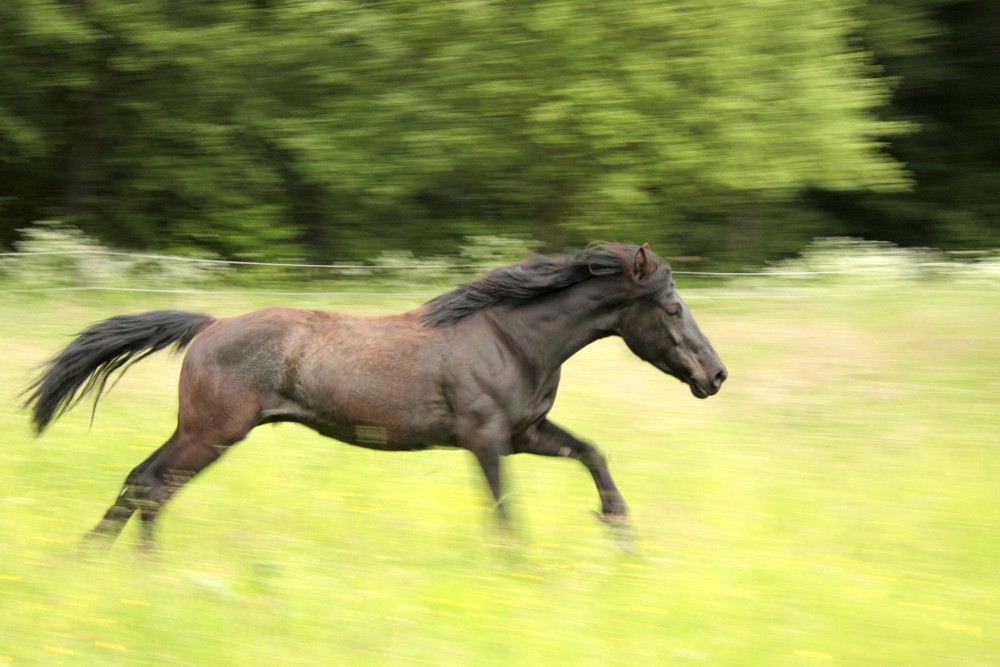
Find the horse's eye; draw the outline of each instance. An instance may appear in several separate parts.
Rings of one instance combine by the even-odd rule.
[[[677,317],[681,315],[682,309],[680,304],[671,304],[664,309],[668,316],[673,317]]]

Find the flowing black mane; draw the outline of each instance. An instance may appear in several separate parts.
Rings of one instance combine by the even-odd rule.
[[[625,271],[629,260],[637,252],[637,247],[614,244],[599,244],[577,253],[558,256],[536,256],[521,263],[492,270],[476,280],[437,297],[426,303],[420,318],[423,323],[438,327],[449,326],[485,308],[502,305],[513,305],[525,302],[542,295],[580,283],[592,277],[621,274]]]

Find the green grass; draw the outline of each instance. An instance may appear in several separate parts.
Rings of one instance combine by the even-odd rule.
[[[498,549],[481,476],[464,452],[382,453],[347,447],[293,425],[263,426],[180,493],[163,518],[158,555],[142,558],[134,548],[134,525],[106,555],[78,558],[76,539],[98,519],[129,470],[167,437],[173,426],[178,359],[164,354],[137,365],[103,401],[91,428],[86,404],[34,440],[16,397],[38,365],[87,323],[117,313],[165,307],[233,314],[276,301],[365,313],[406,308],[417,301],[377,296],[356,298],[147,295],[8,297],[0,305],[0,586],[0,663],[32,665],[664,665],[996,665],[1000,659],[1000,451],[996,435],[1000,430],[1000,294],[912,284],[894,289],[815,290],[801,293],[691,294],[687,300],[732,372],[720,396],[699,402],[683,386],[634,358],[619,340],[601,341],[569,362],[553,419],[602,447],[634,515],[638,550],[625,554],[589,512],[597,507],[596,492],[584,468],[570,461],[517,456],[504,462],[518,533],[515,544]]]

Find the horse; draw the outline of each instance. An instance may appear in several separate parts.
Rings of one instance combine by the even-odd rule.
[[[599,494],[601,520],[627,526],[628,508],[599,449],[567,432],[547,417],[556,397],[562,364],[586,345],[611,335],[620,336],[635,355],[688,385],[692,394],[701,399],[717,394],[728,372],[677,292],[670,267],[646,245],[602,244],[571,254],[535,257],[489,272],[410,311],[386,316],[362,317],[317,310],[272,307],[229,318],[167,310],[115,316],[92,325],[48,361],[24,392],[36,435],[93,391],[95,411],[110,378],[151,354],[169,347],[186,351],[180,370],[177,427],[167,441],[128,474],[116,499],[87,537],[111,544],[137,510],[141,516],[140,546],[153,547],[155,521],[173,494],[259,425],[278,422],[297,422],[340,442],[388,452],[443,446],[471,451],[485,477],[501,524],[508,525],[501,475],[501,457],[518,453],[577,459],[590,472]]]

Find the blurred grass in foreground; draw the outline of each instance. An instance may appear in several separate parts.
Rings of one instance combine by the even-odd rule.
[[[159,556],[148,560],[135,554],[132,525],[112,552],[90,561],[76,558],[76,541],[110,503],[125,474],[171,433],[179,359],[160,355],[137,365],[102,403],[92,429],[86,403],[35,441],[15,398],[37,366],[87,323],[117,313],[168,307],[231,315],[279,300],[241,295],[10,296],[0,303],[0,429],[0,662],[31,665],[219,665],[275,664],[360,665],[649,665],[709,662],[724,665],[992,665],[1000,654],[1000,505],[995,485],[999,477],[1000,293],[932,282],[903,286],[822,288],[783,292],[691,292],[686,299],[732,373],[720,396],[699,402],[681,385],[631,356],[619,340],[601,341],[569,362],[552,418],[603,448],[634,515],[639,552],[623,555],[588,512],[597,507],[596,491],[582,466],[561,460],[516,456],[505,461],[520,544],[497,550],[482,481],[468,456],[461,452],[385,453],[350,448],[293,425],[261,427],[182,492],[163,517]],[[418,299],[287,297],[282,303],[362,313],[403,310]]]

